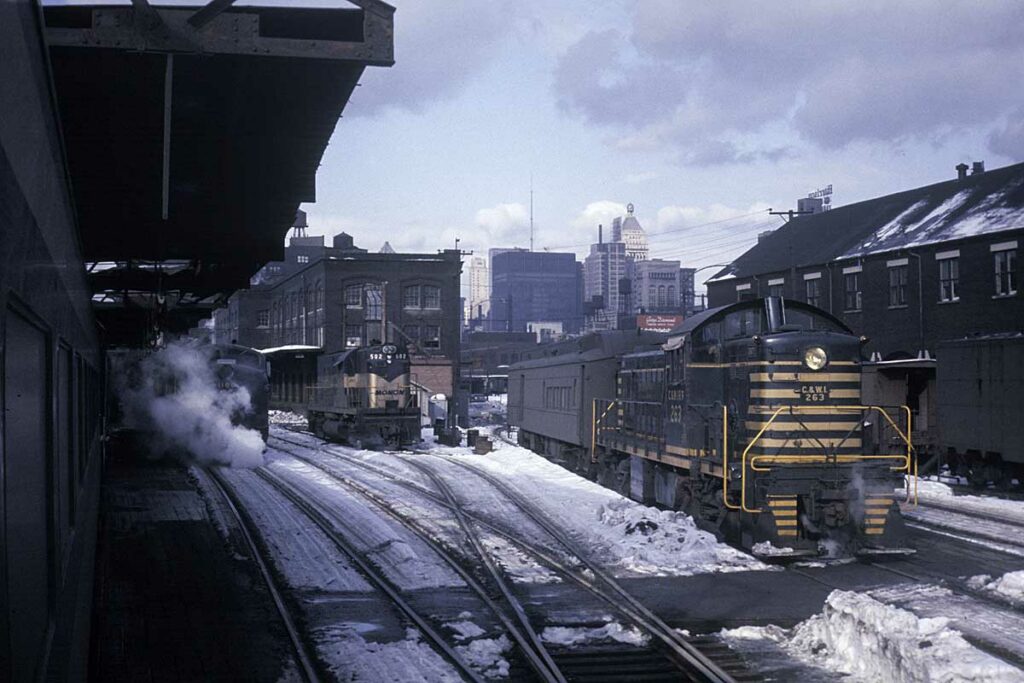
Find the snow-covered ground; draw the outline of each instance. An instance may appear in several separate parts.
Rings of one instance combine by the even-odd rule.
[[[366,640],[359,632],[347,626],[321,628],[314,633],[317,655],[327,663],[336,681],[400,681],[432,683],[455,683],[465,679],[429,645],[421,640],[418,631],[409,628],[405,639],[388,642],[375,642]]]
[[[916,485],[919,501],[923,504],[966,513],[980,514],[1018,524],[1024,524],[1024,501],[1004,499],[986,495],[957,495],[947,484],[919,478]],[[913,494],[915,484],[913,477],[908,477],[908,484]]]
[[[796,678],[811,680],[827,680],[837,674],[845,676],[844,680],[862,682],[895,681],[921,683],[937,681],[975,681],[989,683],[1024,682],[1024,672],[972,646],[943,618],[919,618],[909,611],[884,604],[865,594],[836,590],[828,596],[822,612],[788,630],[776,626],[758,627],[747,626],[721,632],[721,637],[736,650],[763,656],[774,648],[804,663],[808,668],[804,675],[797,674]]]
[[[506,423],[507,413],[507,394],[489,395],[484,401],[470,401],[468,409],[468,413],[471,423],[475,426],[502,424]]]
[[[978,575],[970,578],[968,584],[975,589],[986,591],[1018,607],[1024,607],[1024,570],[1007,573],[995,579],[988,575]],[[1019,636],[1024,642],[1024,629]]]
[[[308,423],[306,417],[290,411],[270,410],[268,412],[269,424],[274,425],[294,427],[302,429],[308,429]]]
[[[579,545],[590,550],[593,559],[607,566],[619,576],[681,576],[711,572],[765,570],[774,568],[716,540],[711,534],[697,528],[692,519],[683,513],[666,511],[641,505],[548,461],[526,449],[496,439],[494,451],[486,456],[473,455],[469,448],[432,447],[432,455],[461,461],[495,475],[577,540]],[[466,503],[482,514],[493,511],[503,497],[482,479],[470,477],[463,468],[452,468],[443,473]]]

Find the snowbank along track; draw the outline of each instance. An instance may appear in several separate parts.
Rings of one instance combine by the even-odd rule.
[[[699,648],[671,628],[621,587],[542,514],[499,480],[475,467],[441,458],[429,459],[461,466],[484,479],[555,540],[560,547],[574,558],[579,567],[571,567],[552,552],[527,541],[515,533],[462,508],[438,474],[425,464],[423,456],[410,457],[392,454],[427,475],[437,492],[397,473],[316,443],[305,443],[273,435],[277,442],[325,453],[335,459],[385,478],[389,481],[452,510],[463,529],[471,533],[471,522],[505,539],[613,607],[631,623],[651,636],[659,650],[626,649],[604,652],[555,652],[552,656],[558,668],[567,673],[570,680],[671,679],[727,681],[752,677],[743,660],[714,639],[698,639]],[[373,491],[337,474],[322,463],[299,451],[275,447],[314,466],[385,507],[389,504]],[[485,552],[480,558],[485,562],[490,560]]]
[[[266,563],[252,533],[252,520],[240,510],[244,508],[215,471],[196,468],[195,473],[199,476],[206,476],[214,489],[218,491],[235,520],[252,558],[257,566],[271,596],[293,648],[302,677],[309,683],[315,683],[320,680],[313,661],[306,647],[305,643]]]

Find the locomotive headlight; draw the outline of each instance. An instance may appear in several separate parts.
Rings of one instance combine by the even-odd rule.
[[[806,349],[803,356],[804,363],[810,370],[820,370],[825,367],[828,361],[827,353],[822,347],[814,346]]]

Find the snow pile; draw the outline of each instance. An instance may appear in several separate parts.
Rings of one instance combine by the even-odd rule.
[[[407,630],[405,639],[391,642],[369,642],[352,629],[343,626],[316,630],[313,635],[317,643],[317,654],[327,664],[333,679],[344,681],[419,681],[434,683],[461,682],[463,677],[429,645],[421,641],[419,632],[412,629]]]
[[[656,509],[640,505],[630,500],[620,497],[598,508],[598,519],[604,527],[597,527],[597,532],[606,537],[615,539],[614,553],[618,554],[617,564],[631,573],[649,575],[686,575],[711,571],[735,571],[756,568],[761,564],[748,556],[718,542],[712,535],[697,528],[692,518],[683,513]]]
[[[1015,604],[1024,606],[1024,570],[1004,574],[1001,578],[993,580],[990,575],[980,575],[972,577],[968,580],[968,585],[978,590],[984,590],[997,594]]]
[[[977,681],[989,683],[1021,681],[1024,673],[1008,664],[973,647],[956,631],[948,627],[949,620],[944,618],[920,619],[910,612],[886,605],[864,594],[837,590],[828,595],[823,611],[787,631],[776,626],[739,628],[720,632],[724,640],[737,649],[744,649],[743,640],[770,640],[801,661],[848,676],[855,681],[904,681],[918,683],[937,681]]]
[[[495,639],[476,639],[466,645],[459,645],[454,648],[465,662],[475,669],[481,671],[483,675],[489,678],[506,678],[509,674],[509,663],[503,655],[511,649],[511,643],[507,637],[503,635]],[[393,678],[391,680],[405,680],[407,679]]]
[[[775,557],[791,555],[796,551],[791,547],[777,547],[772,545],[770,541],[764,541],[753,545],[752,550],[755,556],[770,557]]]
[[[268,410],[269,423],[272,425],[295,427],[302,429],[308,429],[308,423],[307,418],[303,416],[290,411],[274,410]]]
[[[645,646],[651,638],[634,627],[624,627],[616,622],[612,622],[597,628],[573,627],[546,627],[540,635],[542,640],[547,643],[572,647],[587,642],[611,640],[640,647]]]
[[[483,458],[471,455],[467,448],[434,448],[431,452],[439,456],[454,457],[468,456],[471,464],[495,476],[540,510],[556,525],[566,530],[588,549],[594,559],[606,564],[622,576],[684,576],[702,573],[753,570],[778,570],[718,541],[713,535],[698,528],[688,515],[644,506],[569,471],[523,448],[496,440],[496,450]],[[478,495],[482,498],[488,494],[482,489]]]
[[[475,638],[484,635],[485,631],[476,624],[468,619],[471,615],[467,612],[463,612],[458,616],[464,621],[446,623],[445,626],[454,632],[456,640],[465,640],[471,638]]]
[[[145,431],[152,435],[146,440],[156,457],[168,455],[190,458],[204,464],[217,464],[235,467],[254,468],[263,465],[264,442],[259,432],[238,424],[233,424],[233,420],[252,411],[251,397],[247,388],[236,383],[231,376],[230,367],[212,364],[211,349],[173,342],[165,347],[143,356],[132,354],[111,357],[112,383],[119,400],[125,428]]]

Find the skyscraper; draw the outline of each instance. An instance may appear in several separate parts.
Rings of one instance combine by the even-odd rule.
[[[584,263],[586,327],[588,331],[616,329],[618,316],[623,303],[620,287],[626,276],[626,244],[621,241],[603,242],[603,228],[599,225],[599,242],[591,245],[591,250]]]
[[[487,258],[482,256],[473,256],[468,261],[467,277],[468,281],[468,289],[465,293],[465,308],[464,317],[467,325],[471,328],[480,326],[479,320],[485,319],[490,310],[490,269]]]
[[[494,331],[522,332],[527,330],[527,325],[532,322],[561,322],[565,332],[579,331],[581,318],[577,293],[577,266],[575,253],[536,252],[517,249],[497,252],[492,249],[489,330]]]
[[[612,242],[623,242],[625,245],[626,257],[634,261],[648,260],[649,249],[648,240],[644,230],[634,215],[634,205],[630,202],[627,206],[627,215],[623,217],[617,217],[613,220],[612,229]]]

